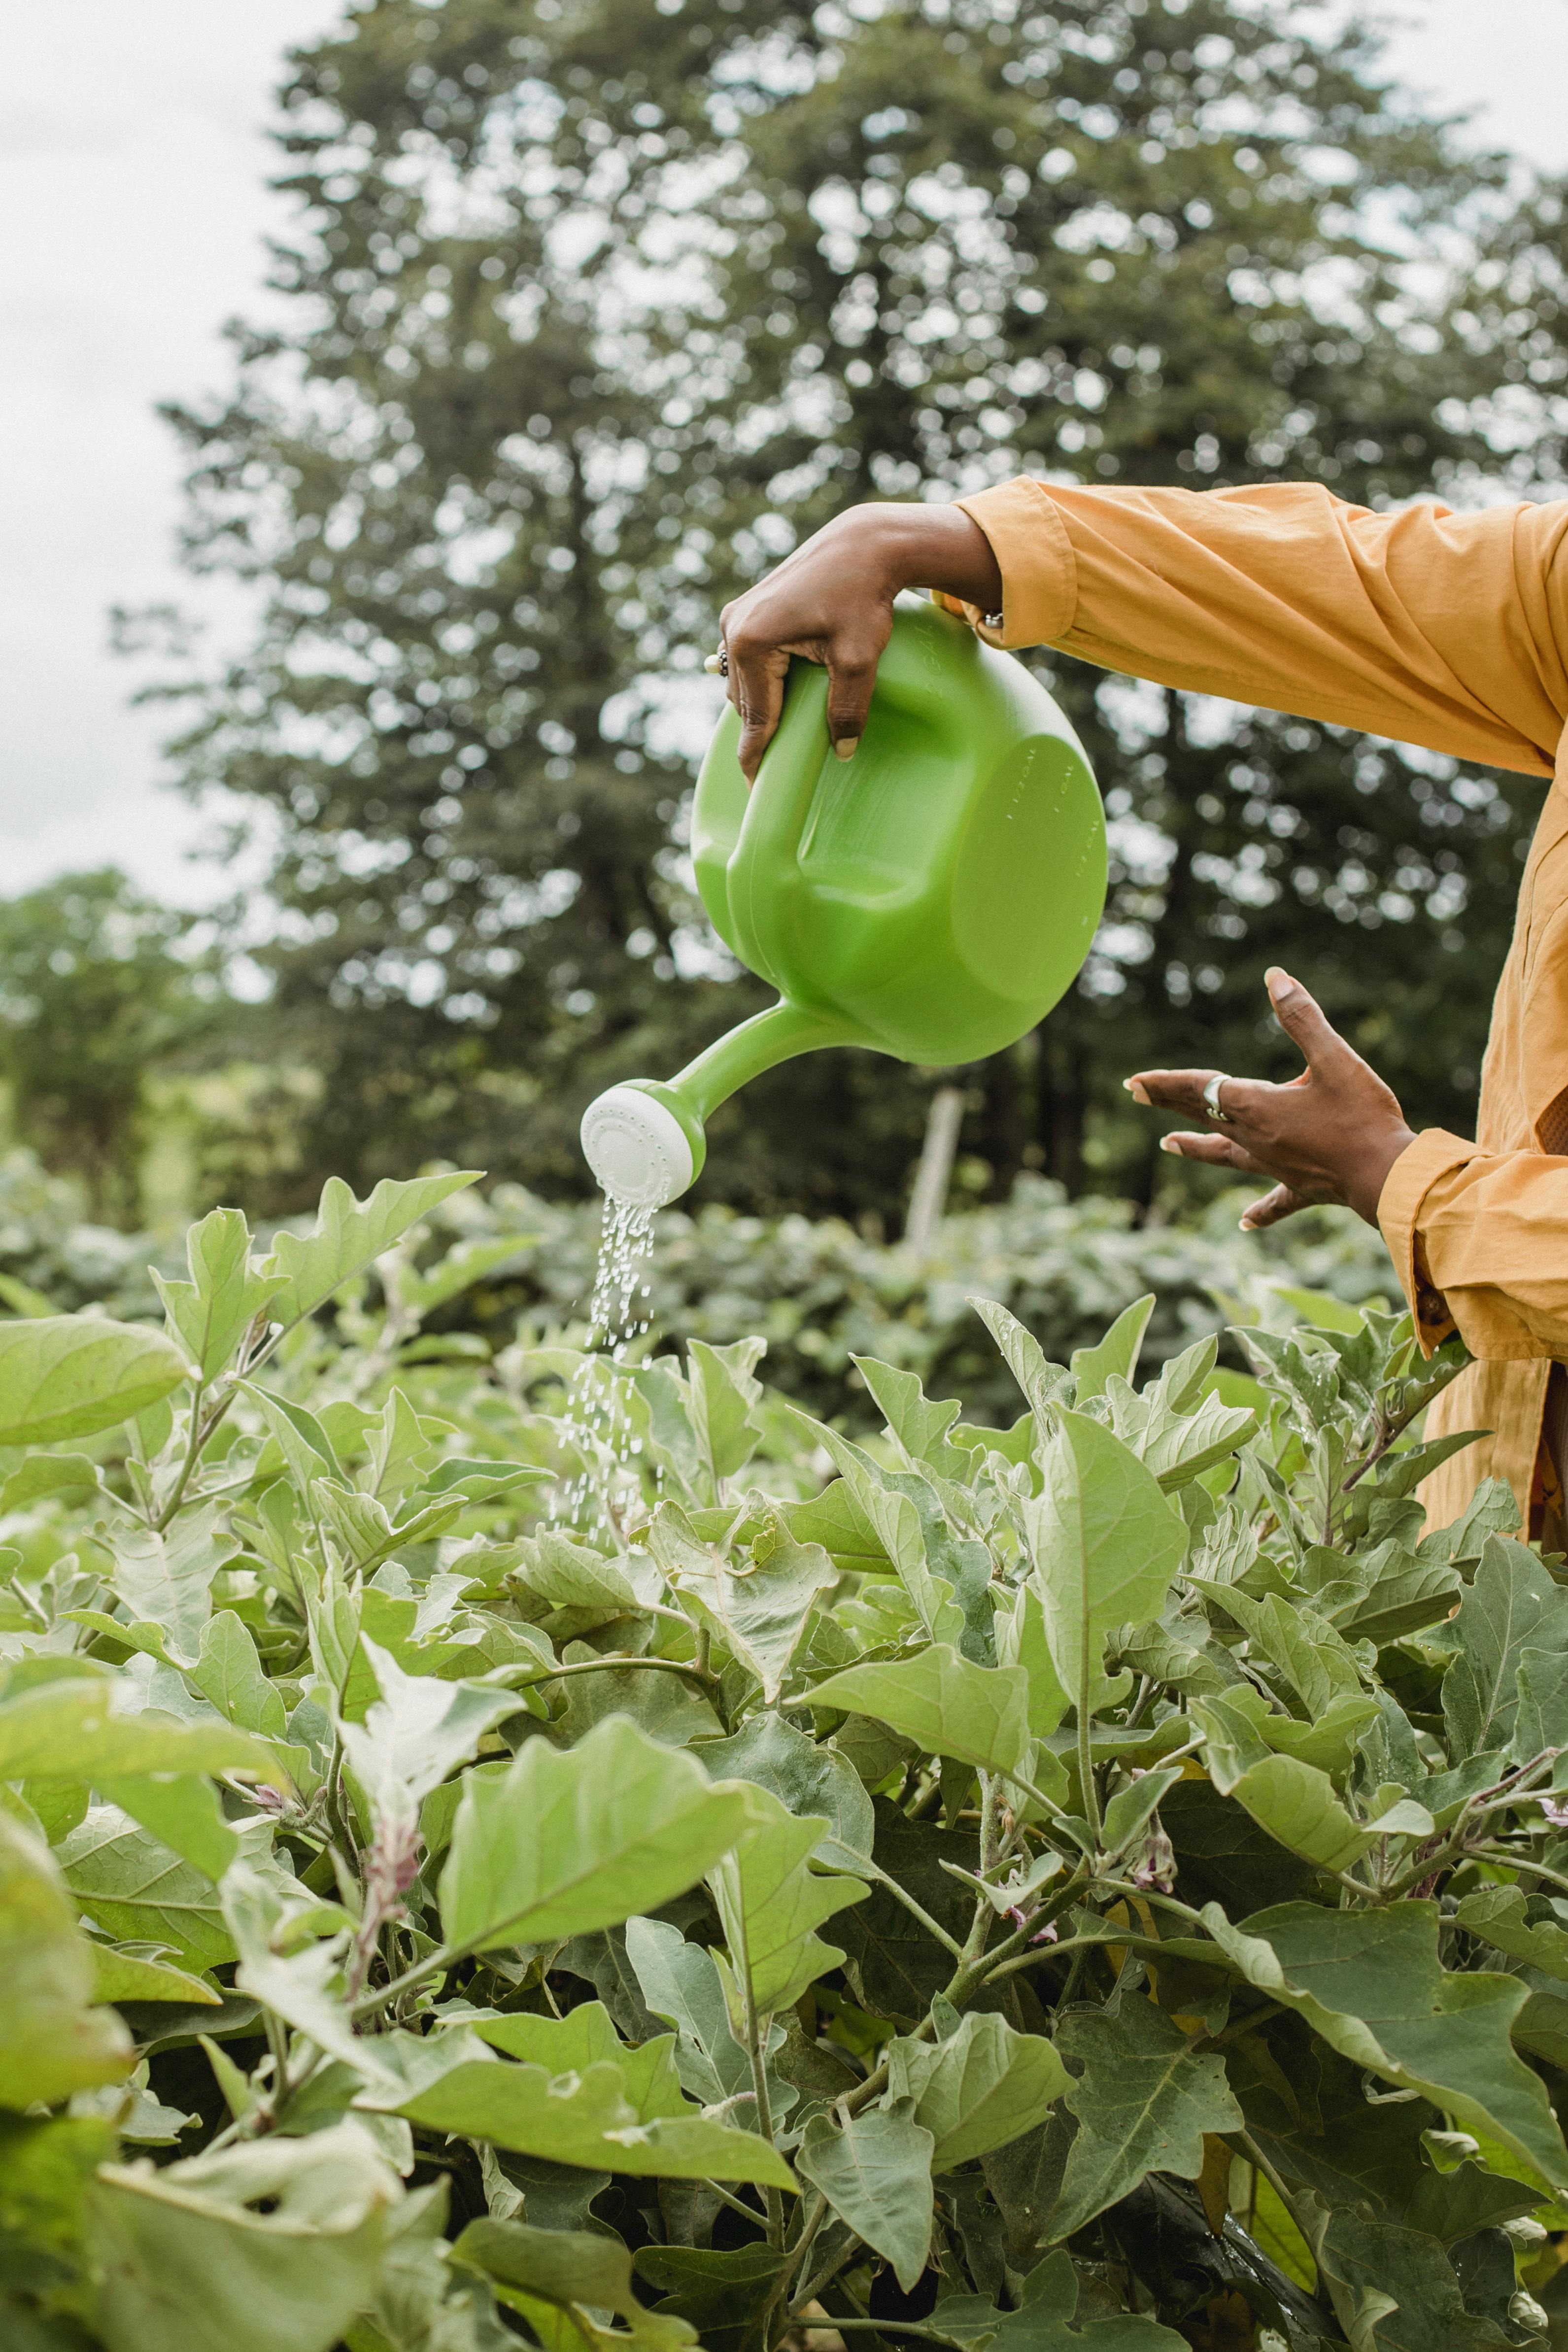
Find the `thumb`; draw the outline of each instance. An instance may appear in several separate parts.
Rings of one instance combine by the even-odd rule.
[[[1271,967],[1266,971],[1265,981],[1276,1017],[1300,1050],[1310,1067],[1318,1068],[1352,1052],[1308,991],[1279,967]]]

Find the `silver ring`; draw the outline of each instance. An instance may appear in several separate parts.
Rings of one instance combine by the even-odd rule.
[[[1220,1089],[1228,1080],[1227,1074],[1215,1073],[1206,1083],[1202,1093],[1202,1098],[1208,1115],[1217,1122],[1231,1123],[1232,1116],[1222,1108],[1219,1097]]]

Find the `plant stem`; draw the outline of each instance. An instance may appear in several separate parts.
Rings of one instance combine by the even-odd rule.
[[[963,1950],[956,1939],[893,1877],[867,1857],[866,1868],[875,1878],[921,1926],[929,1936],[940,1943],[955,1959],[963,1958]]]
[[[715,2195],[725,2204],[754,2226],[760,2217],[755,2208],[749,2206],[716,2181],[703,2178],[700,2185]]]
[[[671,1660],[655,1656],[608,1656],[563,1663],[531,1676],[531,1681],[541,1683],[572,1675],[609,1669],[646,1669],[675,1673],[695,1681],[706,1688],[717,1688],[719,1678],[700,1663]]]
[[[189,1435],[184,1458],[167,1503],[153,1523],[153,1531],[161,1535],[179,1511],[208,1432],[202,1425],[202,1402],[205,1390],[205,1381],[198,1378],[193,1394],[190,1409]]]
[[[742,1989],[747,2048],[757,2109],[757,2126],[761,2137],[771,2146],[774,2144],[762,2025],[757,2012],[751,1979],[748,1955],[743,1951],[733,1955],[739,1964],[736,1972]],[[771,2183],[765,2187],[768,2243],[776,2251],[784,2252],[784,2225],[782,2192]]]

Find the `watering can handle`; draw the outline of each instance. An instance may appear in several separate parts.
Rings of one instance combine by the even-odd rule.
[[[730,910],[742,960],[760,975],[780,987],[778,952],[795,929],[803,885],[799,863],[800,843],[817,791],[826,740],[826,673],[817,666],[797,659],[792,663],[779,726],[764,754],[747,806],[729,872]]]

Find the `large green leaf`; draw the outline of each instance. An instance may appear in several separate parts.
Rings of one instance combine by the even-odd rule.
[[[339,1727],[345,1764],[379,1817],[413,1822],[419,1804],[457,1765],[472,1758],[481,1738],[502,1718],[518,1711],[517,1695],[504,1686],[477,1682],[451,1682],[405,1673],[393,1656],[362,1632],[359,1642],[381,1694],[368,1707],[363,1724],[345,1722]]]
[[[1053,1435],[1042,1453],[1043,1491],[1024,1507],[1047,1645],[1059,1680],[1076,1706],[1092,1710],[1104,1700],[1103,1660],[1106,1638],[1115,1627],[1158,1618],[1189,1542],[1186,1524],[1151,1473],[1105,1425],[1079,1412],[1058,1412]]]
[[[280,1741],[286,1738],[286,1717],[281,1696],[263,1671],[252,1634],[240,1617],[231,1609],[218,1609],[202,1629],[199,1654],[189,1677],[208,1701],[231,1723],[269,1739]]]
[[[1352,2345],[1389,2352],[1500,2352],[1519,2340],[1517,2329],[1502,2326],[1471,2305],[1451,2258],[1431,2235],[1343,2208],[1323,2217],[1312,2241],[1321,2277]],[[1504,2267],[1503,2316],[1514,2285],[1511,2249],[1498,2242]]]
[[[626,1948],[648,2011],[675,2028],[677,2065],[683,2088],[707,2106],[736,2099],[740,2121],[754,2120],[754,2096],[749,2055],[731,2032],[723,1986],[714,1958],[702,1945],[689,1943],[679,1929],[668,1923],[637,1916],[626,1923]],[[772,2042],[783,2041],[783,2030],[775,2027]]]
[[[1520,1542],[1495,1536],[1488,1540],[1474,1579],[1447,1633],[1457,1654],[1443,1680],[1443,1706],[1452,1762],[1509,1745],[1519,1706],[1519,1668],[1525,1650],[1562,1652],[1568,1644],[1568,1591],[1555,1584],[1539,1559]]]
[[[369,1265],[434,1207],[478,1181],[479,1171],[450,1171],[403,1181],[384,1178],[363,1205],[340,1178],[329,1179],[321,1195],[315,1227],[310,1234],[280,1234],[270,1259],[257,1270],[263,1278],[279,1277],[279,1287],[268,1304],[274,1318],[287,1326],[315,1311],[355,1275]]]
[[[215,1885],[203,1871],[180,1856],[114,1805],[95,1805],[56,1851],[58,1862],[75,1904],[109,1934],[121,1940],[163,1942],[171,1948],[182,1962],[200,1971],[235,1958]]]
[[[549,2066],[527,2063],[459,2063],[412,2095],[395,2101],[390,2093],[373,2090],[362,2095],[359,2105],[394,2111],[434,2131],[456,2133],[556,2163],[645,2177],[711,2178],[792,2188],[795,2180],[784,2159],[758,2135],[706,2120],[695,2112],[643,2118],[621,2063],[605,2059],[556,2074]]]
[[[858,1775],[843,1755],[809,1738],[777,1714],[764,1709],[750,1717],[733,1736],[721,1740],[701,1741],[692,1751],[715,1779],[744,1779],[770,1790],[791,1813],[826,1815],[831,1827],[819,1844],[813,1858],[824,1867],[854,1873],[873,1851],[875,1822],[873,1805]]]
[[[820,1974],[842,1961],[844,1952],[817,1937],[814,1930],[831,1915],[863,1897],[868,1888],[856,1877],[815,1874],[805,1866],[828,1825],[821,1816],[793,1817],[771,1792],[757,1786],[752,1792],[752,1817],[746,1831],[708,1874],[735,1976],[749,1987],[756,2012],[768,2015],[792,2007]]]
[[[209,1381],[225,1368],[254,1318],[283,1286],[283,1276],[254,1273],[249,1265],[250,1232],[241,1211],[219,1207],[191,1227],[185,1239],[190,1281],[167,1280],[152,1270],[168,1317],[204,1380]]]
[[[508,1943],[560,1941],[657,1908],[698,1881],[753,1820],[754,1793],[744,1785],[716,1786],[690,1758],[652,1742],[625,1717],[609,1717],[570,1751],[558,1752],[541,1738],[529,1738],[504,1776],[470,1779],[456,1817],[449,1854],[440,1880],[441,1917],[447,1942],[468,1949]]]
[[[402,2194],[401,2184],[360,2127],[347,2122],[300,2139],[274,2137],[166,2166],[104,2166],[86,2199],[87,2236],[97,2279],[94,2323],[108,2352],[328,2352],[374,2291],[388,2212]]]
[[[924,1753],[946,1755],[994,1772],[1010,1773],[1026,1767],[1031,1745],[1028,1676],[1023,1666],[986,1667],[975,1664],[946,1643],[934,1643],[907,1659],[855,1665],[815,1686],[811,1703],[871,1716],[916,1741]]]
[[[866,2243],[890,2262],[900,2285],[909,2293],[926,2267],[933,2217],[931,2174],[932,2135],[912,2120],[912,2102],[901,2100],[840,2122],[817,2115],[808,2126],[795,2160],[798,2172],[825,2196],[832,2209]]]
[[[1025,2277],[1018,2308],[1005,2313],[996,2310],[984,2296],[962,2294],[943,2300],[937,2315],[943,2331],[972,2352],[1188,2352],[1189,2339],[1141,2315],[1095,2313],[1093,2303],[1081,2323],[1075,2316],[1080,2298],[1080,2277],[1065,2248],[1035,2265]]]
[[[1005,2145],[1042,2122],[1055,2101],[1069,2087],[1070,2078],[1052,2043],[1039,2035],[1017,2033],[1000,2014],[970,2012],[949,2039],[934,2044],[900,2038],[889,2047],[889,2095],[912,2097],[914,2120],[932,2133],[935,2142],[931,2168],[938,2174]]]
[[[760,2319],[773,2303],[780,2274],[790,2267],[790,2256],[755,2242],[734,2249],[652,2243],[639,2248],[635,2259],[637,2276],[664,2293],[655,2308],[658,2318],[678,2318],[700,2331],[704,2352],[755,2352]]]
[[[118,1528],[114,1537],[113,1590],[136,1621],[158,1627],[167,1656],[184,1667],[195,1665],[211,1612],[210,1589],[216,1574],[240,1549],[237,1537],[217,1531],[222,1505],[210,1503],[182,1512],[164,1535],[144,1527]]]
[[[1083,2062],[1083,2072],[1064,2100],[1079,2123],[1049,2229],[1054,2240],[1065,2240],[1155,2169],[1195,2179],[1204,2168],[1204,2136],[1241,2129],[1243,2116],[1228,2085],[1223,2058],[1196,2052],[1177,2025],[1150,2000],[1125,1993],[1108,2010],[1069,2011],[1059,2023],[1057,2043],[1067,2057]]]
[[[1442,1969],[1437,1957],[1438,1908],[1434,1902],[1405,1902],[1375,1910],[1332,1910],[1308,1904],[1289,1904],[1258,1914],[1234,1928],[1215,1905],[1203,1912],[1211,1933],[1251,1984],[1305,2018],[1332,2048],[1399,2087],[1421,2090],[1468,2130],[1500,2144],[1554,2190],[1568,2189],[1568,2154],[1542,2083],[1514,2053],[1510,2028],[1530,1995],[1518,1978],[1489,1973],[1453,1973]]]
[[[167,1338],[149,1327],[117,1323],[97,1315],[28,1318],[0,1323],[0,1446],[47,1444],[106,1430],[130,1420],[171,1393],[189,1373],[185,1359]]]
[[[694,1339],[688,1342],[686,1392],[690,1421],[701,1454],[717,1488],[749,1462],[761,1436],[761,1425],[752,1416],[763,1391],[752,1369],[764,1350],[765,1341],[748,1338],[721,1349]]]
[[[24,2108],[37,2101],[52,2104],[86,2086],[123,2080],[135,2063],[135,2052],[123,2024],[114,2013],[91,2006],[98,1997],[93,1950],[77,1925],[75,1911],[49,1851],[0,1810],[0,2107]]]
[[[276,1755],[262,1742],[227,1726],[205,1721],[187,1722],[156,1710],[115,1714],[116,1697],[131,1696],[110,1679],[74,1675],[37,1686],[0,1703],[0,1780],[59,1777],[97,1781],[125,1774],[243,1771],[280,1782],[285,1776]]]
[[[765,1706],[774,1705],[819,1594],[837,1582],[837,1573],[826,1551],[818,1546],[795,1544],[785,1533],[760,1566],[724,1559],[717,1547],[699,1541],[679,1507],[667,1503],[657,1516],[649,1534],[650,1547],[670,1585],[737,1661],[758,1679]]]

